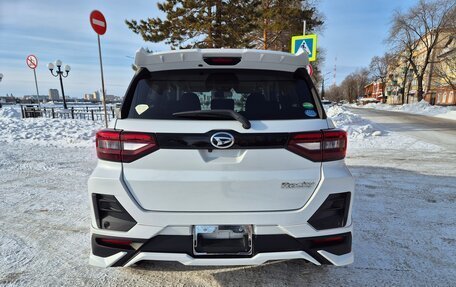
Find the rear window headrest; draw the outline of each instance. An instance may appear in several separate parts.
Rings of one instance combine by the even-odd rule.
[[[232,99],[212,99],[211,102],[211,108],[212,110],[223,109],[234,110],[234,100]]]
[[[258,109],[260,109],[265,106],[266,101],[264,95],[260,93],[251,93],[247,98],[245,105],[245,109],[246,111],[250,111]]]
[[[199,97],[194,93],[183,93],[179,101],[177,101],[178,109],[180,111],[184,111],[201,110],[201,103]]]

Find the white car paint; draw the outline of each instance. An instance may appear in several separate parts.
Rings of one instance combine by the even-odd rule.
[[[331,193],[354,192],[354,181],[343,160],[328,162],[313,162],[284,149],[218,150],[185,150],[161,149],[131,163],[121,163],[99,160],[89,180],[89,193],[113,195],[138,224],[127,231],[116,231],[98,228],[95,216],[92,211],[92,234],[124,238],[148,239],[158,235],[191,235],[193,225],[253,225],[255,235],[286,234],[296,238],[324,236],[352,232],[351,211],[352,198],[346,225],[340,228],[317,230],[307,222]],[[241,56],[242,60],[235,69],[259,69],[285,71],[294,71],[299,67],[306,67],[307,57],[279,52],[252,50],[211,49],[207,50],[195,49],[149,54],[142,50],[138,51],[135,62],[136,66],[146,68],[150,71],[171,70],[196,68],[196,64],[208,68],[202,59],[207,56]],[[114,127],[118,130],[154,133],[204,133],[214,130],[229,130],[241,133],[289,133],[322,130],[335,127],[329,119],[251,121],[252,127],[246,131],[238,121],[212,121],[119,119],[115,123]],[[238,265],[261,264],[269,260],[301,258],[319,265],[318,261],[304,251],[263,253],[248,258],[193,258],[187,254],[139,252],[124,266],[128,266],[140,260],[170,260],[189,265]],[[319,253],[335,266],[353,263],[353,252],[339,256],[320,249]],[[121,257],[119,253],[108,258],[104,258],[91,254],[90,263],[97,266],[109,267]],[[304,188],[280,189],[281,182],[308,182],[312,184]]]

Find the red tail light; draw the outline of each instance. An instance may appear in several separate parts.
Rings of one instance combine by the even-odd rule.
[[[322,132],[323,134],[322,161],[332,161],[339,160],[345,158],[346,154],[347,144],[347,135],[346,131],[342,130],[323,130]]]
[[[334,129],[330,130],[326,130],[302,133],[292,135],[288,143],[287,149],[314,162],[339,160],[345,158],[347,143],[347,136],[345,130]]]
[[[106,129],[99,131],[96,135],[96,140],[97,154],[98,158],[109,161],[122,162],[129,163],[155,151],[159,148],[153,135],[145,133],[133,132],[126,132]]]
[[[121,154],[120,131],[108,130],[102,130],[96,133],[96,144],[97,154],[98,158],[104,160],[120,162],[121,160]]]

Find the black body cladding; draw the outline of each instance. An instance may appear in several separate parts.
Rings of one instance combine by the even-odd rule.
[[[114,196],[110,195],[100,194],[93,194],[92,197],[95,214],[96,219],[98,228],[111,230],[122,231],[127,231],[131,229],[137,223],[128,213],[117,200]]]

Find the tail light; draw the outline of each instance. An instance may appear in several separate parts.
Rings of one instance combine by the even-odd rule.
[[[329,130],[324,130],[313,132],[300,133],[292,135],[287,145],[287,149],[314,162],[339,160],[345,158],[347,145],[347,135],[344,130],[334,129]]]
[[[126,132],[106,129],[99,131],[96,135],[96,140],[97,154],[98,158],[109,161],[130,163],[140,158],[157,150],[158,149],[158,145],[153,135],[145,133],[133,132]]]

